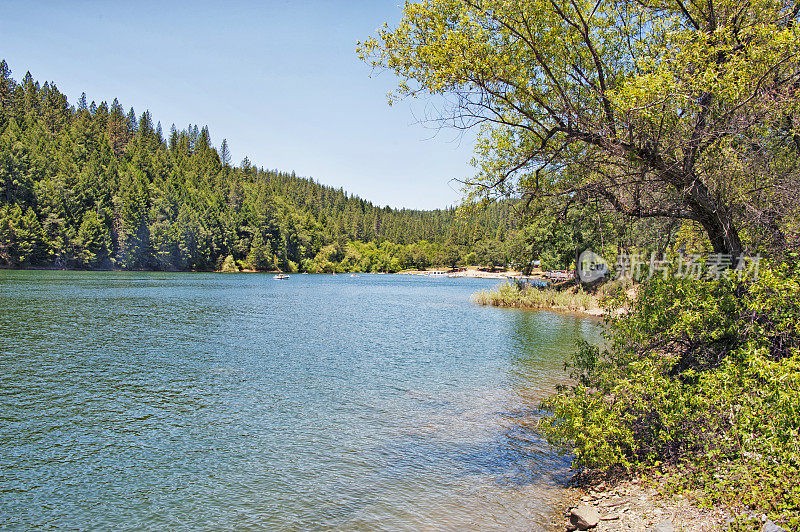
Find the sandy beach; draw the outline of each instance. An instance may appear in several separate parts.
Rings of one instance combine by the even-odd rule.
[[[497,279],[501,280],[514,278],[531,279],[543,279],[539,276],[523,276],[521,272],[512,270],[491,272],[480,270],[476,267],[468,267],[467,269],[455,271],[433,269],[429,270],[405,270],[397,273],[408,275],[424,275],[428,276],[437,275],[443,275],[451,277],[467,277],[478,278]]]

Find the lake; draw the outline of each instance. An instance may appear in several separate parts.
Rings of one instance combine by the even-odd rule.
[[[537,404],[564,380],[563,363],[578,338],[597,339],[598,320],[572,315],[481,307],[469,302],[472,292],[497,285],[497,281],[389,275],[294,275],[282,282],[269,275],[113,272],[0,271],[0,528],[192,530],[538,530],[569,475],[569,460],[553,452],[532,430]]]

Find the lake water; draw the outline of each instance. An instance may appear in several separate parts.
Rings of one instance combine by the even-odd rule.
[[[497,281],[385,275],[333,276],[295,275],[283,282],[266,275],[94,272],[0,271],[0,528],[195,530],[539,530],[568,474],[569,461],[550,450],[531,430],[538,403],[564,378],[563,361],[578,338],[596,339],[599,326],[597,320],[547,312],[529,312],[481,307],[469,302],[470,293],[495,285]]]

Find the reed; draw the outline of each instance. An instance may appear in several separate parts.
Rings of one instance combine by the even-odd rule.
[[[555,309],[585,312],[590,311],[600,311],[602,308],[597,298],[593,295],[585,292],[580,288],[573,290],[557,290],[550,288],[525,287],[519,288],[515,283],[504,283],[493,289],[480,291],[472,295],[472,299],[475,303],[500,307],[531,309]]]

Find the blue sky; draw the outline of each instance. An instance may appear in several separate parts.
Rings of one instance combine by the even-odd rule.
[[[256,165],[290,171],[348,191],[380,205],[415,208],[437,208],[459,203],[461,187],[450,179],[463,179],[475,172],[469,164],[474,138],[419,123],[429,101],[400,102],[389,108],[385,94],[396,85],[390,72],[374,73],[354,55],[356,42],[374,33],[383,22],[396,23],[402,15],[398,0],[341,1],[189,2],[53,2],[0,0],[0,55],[5,58],[18,81],[28,69],[38,81],[53,81],[73,104],[84,90],[90,102],[117,99],[127,109],[133,106],[138,115],[147,108],[167,132],[173,122],[180,129],[190,123],[209,126],[215,146],[227,137],[235,163],[247,155]]]

